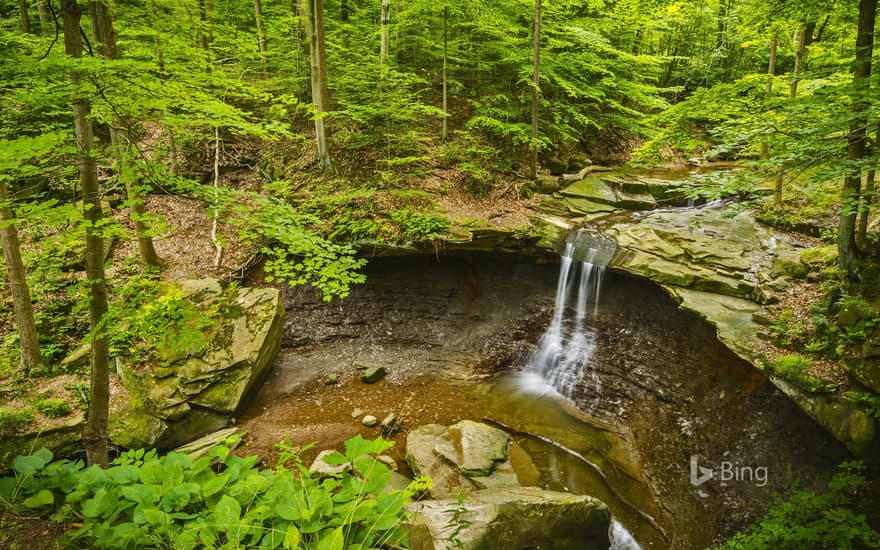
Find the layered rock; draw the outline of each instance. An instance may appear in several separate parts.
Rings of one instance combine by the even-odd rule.
[[[216,279],[198,280],[181,283],[182,295],[199,309],[212,315],[209,325],[204,331],[206,345],[198,352],[173,353],[161,364],[130,365],[122,358],[117,358],[119,387],[115,389],[111,404],[110,437],[115,444],[127,448],[150,447],[174,447],[225,426],[233,415],[262,383],[280,347],[282,334],[284,310],[278,290],[266,288],[247,288],[224,290]],[[221,300],[225,307],[213,307]]]

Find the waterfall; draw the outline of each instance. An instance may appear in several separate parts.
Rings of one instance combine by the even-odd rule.
[[[591,389],[591,399],[597,403],[601,393],[601,385],[597,374],[588,369],[595,345],[596,334],[591,322],[598,314],[598,304],[605,267],[611,261],[617,242],[603,233],[588,229],[581,229],[568,235],[561,253],[561,262],[554,311],[550,325],[540,341],[539,348],[529,362],[527,372],[538,375],[559,393],[570,398],[576,385],[584,378],[588,378],[588,385]]]

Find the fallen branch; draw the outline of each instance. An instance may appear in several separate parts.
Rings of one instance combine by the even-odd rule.
[[[488,417],[483,417],[482,420],[498,427],[514,435],[525,436],[532,438],[552,446],[557,449],[577,459],[588,466],[598,474],[608,489],[619,501],[646,521],[660,534],[667,543],[671,540],[665,530],[649,515],[632,504],[615,489],[608,478],[598,465],[589,460],[581,454],[553,440],[534,432],[519,430],[508,425],[498,420]]]

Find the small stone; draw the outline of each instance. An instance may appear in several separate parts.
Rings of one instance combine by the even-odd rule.
[[[390,434],[394,432],[400,428],[399,423],[395,414],[390,412],[381,423],[381,430],[383,434]]]
[[[398,466],[395,460],[391,456],[387,455],[377,455],[376,459],[390,468],[391,470],[396,471],[398,470]]]
[[[378,366],[369,368],[361,375],[361,379],[364,383],[371,384],[376,382],[383,378],[386,374],[385,368],[381,366]]]
[[[320,475],[329,475],[340,474],[350,469],[351,465],[347,462],[339,465],[332,465],[326,462],[325,459],[328,455],[337,454],[336,451],[329,450],[325,450],[320,452],[313,462],[309,469],[310,472]]]
[[[335,374],[330,374],[326,376],[325,375],[324,381],[323,379],[324,384],[329,386],[338,384],[339,380],[338,381],[338,376],[334,373]]]
[[[378,420],[375,416],[371,415],[366,415],[362,420],[362,424],[365,426],[369,427],[373,427],[377,425],[378,424]]]
[[[353,419],[359,417],[364,414],[363,410],[359,408],[354,408],[350,414]]]

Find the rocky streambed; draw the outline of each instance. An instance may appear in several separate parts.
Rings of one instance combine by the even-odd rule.
[[[407,434],[420,426],[490,418],[517,430],[513,439],[535,465],[530,485],[598,497],[645,548],[697,548],[725,537],[768,508],[775,494],[795,486],[817,487],[850,453],[756,370],[718,341],[716,328],[697,315],[682,310],[662,287],[625,274],[611,274],[605,281],[595,324],[596,346],[591,365],[599,384],[582,380],[571,403],[522,372],[551,315],[558,266],[515,255],[471,254],[374,259],[367,268],[367,283],[355,289],[347,300],[327,304],[304,288],[282,290],[287,311],[282,352],[252,405],[236,420],[250,436],[242,452],[258,452],[271,460],[275,442],[288,437],[294,444],[321,442],[312,452],[336,447],[356,433],[375,438],[380,429],[362,424],[364,414],[382,419],[393,412],[402,429],[390,435],[397,443],[392,455],[403,473],[408,473],[404,455]],[[598,465],[611,487],[581,460],[526,433],[544,437]],[[374,384],[365,384],[360,377],[365,368],[384,366],[388,375]],[[691,463],[714,471],[713,479],[691,481]]]

